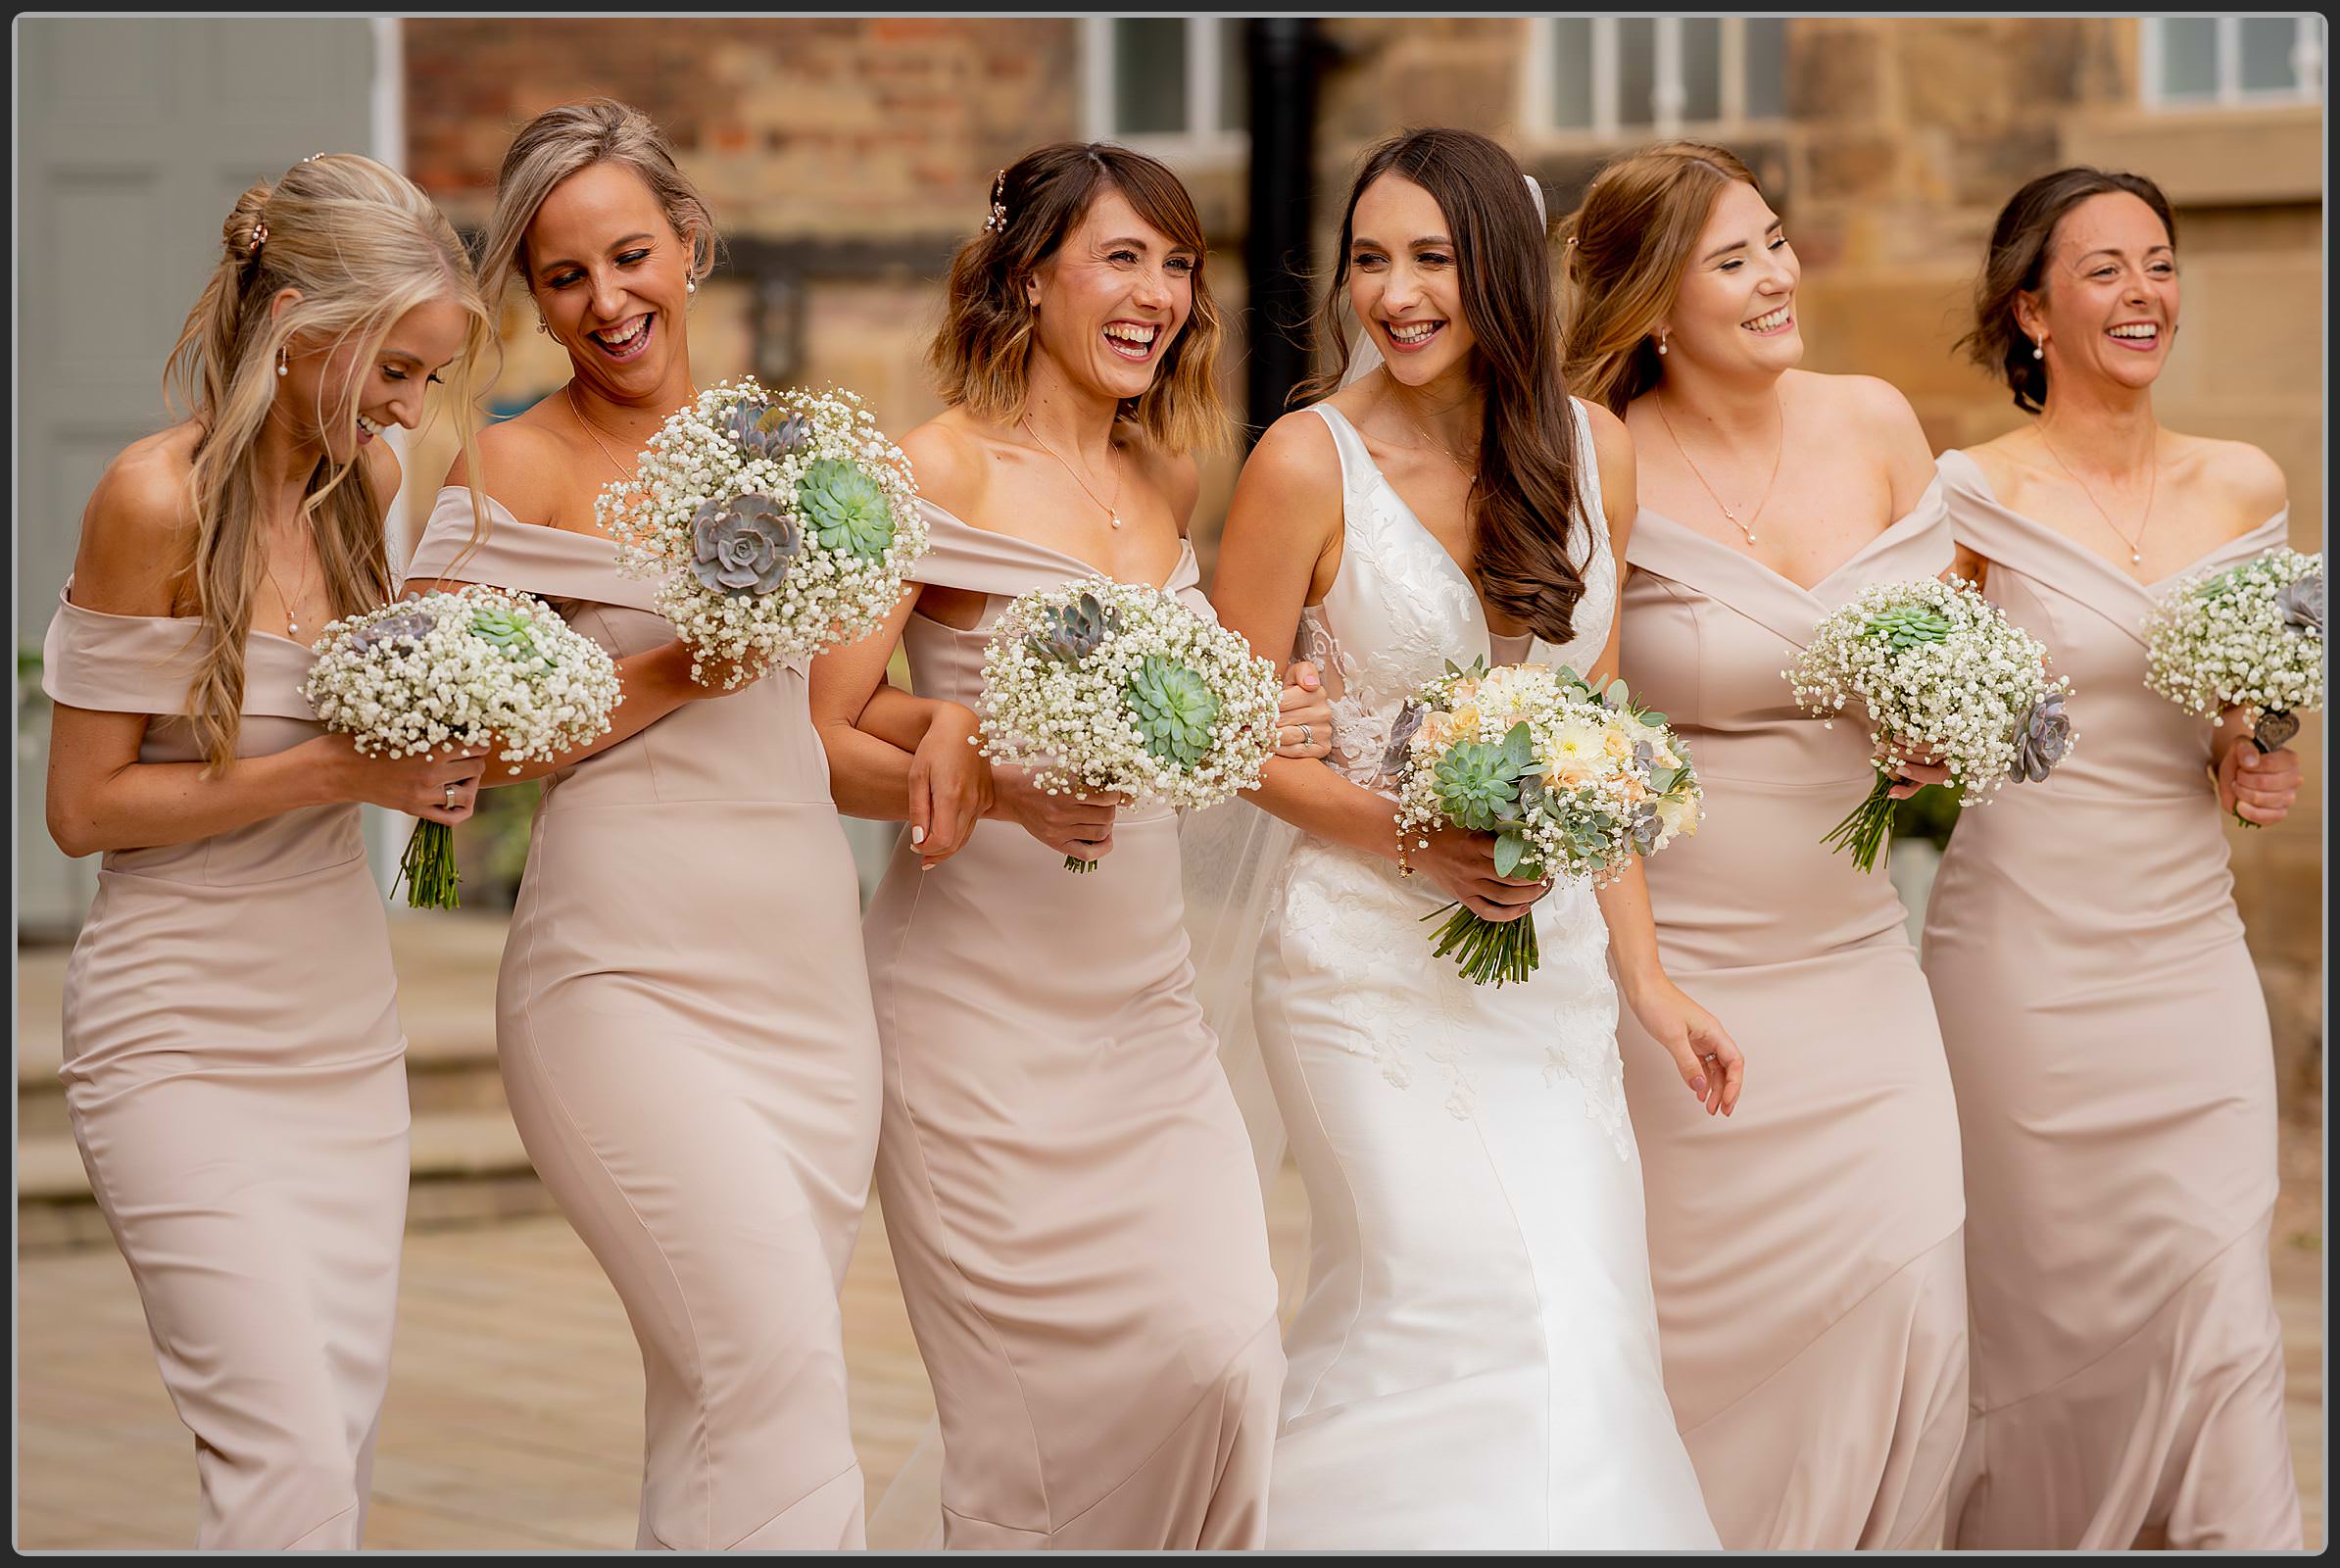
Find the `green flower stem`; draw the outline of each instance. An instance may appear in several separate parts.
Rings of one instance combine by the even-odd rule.
[[[451,909],[460,907],[460,877],[454,851],[452,827],[445,823],[425,819],[418,824],[411,837],[399,866],[409,891],[408,902],[410,907]]]
[[[1076,874],[1087,874],[1096,870],[1098,861],[1086,859],[1071,856],[1066,856],[1064,862],[1065,869]]]
[[[1824,838],[1823,842],[1838,852],[1850,847],[1857,869],[1867,873],[1874,868],[1879,851],[1887,841],[1895,805],[1888,794],[1896,780],[1879,770],[1877,780],[1867,797]]]
[[[1533,913],[1509,922],[1491,922],[1455,903],[1450,903],[1420,917],[1424,922],[1454,911],[1435,935],[1434,957],[1453,954],[1464,978],[1479,984],[1526,981],[1540,961]]]

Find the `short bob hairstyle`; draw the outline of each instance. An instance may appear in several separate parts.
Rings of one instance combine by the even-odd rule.
[[[950,266],[943,321],[927,353],[942,398],[989,421],[1011,423],[1024,412],[1033,348],[1033,312],[1024,292],[1025,279],[1053,256],[1103,190],[1118,190],[1146,222],[1195,255],[1192,312],[1184,328],[1165,351],[1151,387],[1122,411],[1151,441],[1171,454],[1214,450],[1226,441],[1230,422],[1217,387],[1217,355],[1225,332],[1205,280],[1207,242],[1191,195],[1173,172],[1151,157],[1111,144],[1063,142],[1035,148],[1004,170],[995,185],[994,207],[1005,215],[958,246]]]
[[[2018,296],[2042,291],[2046,259],[2057,227],[2068,211],[2093,196],[2123,192],[2143,200],[2159,217],[2172,246],[2176,243],[2176,225],[2169,202],[2155,181],[2140,175],[2077,166],[2050,172],[2027,182],[2010,198],[1994,223],[1985,263],[1974,289],[1973,327],[1957,344],[1976,366],[2007,382],[2017,408],[2035,415],[2043,410],[2048,388],[2047,367],[2020,326],[2016,312]]]

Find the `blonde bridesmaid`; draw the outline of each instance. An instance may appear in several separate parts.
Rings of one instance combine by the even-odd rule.
[[[1686,1105],[1657,1054],[1626,1049],[1627,1091],[1646,1171],[1649,1237],[1668,1389],[1724,1546],[1735,1549],[1919,1548],[1937,1544],[1964,1420],[1968,1362],[1958,1124],[1935,1013],[1893,887],[1821,842],[1874,780],[1866,729],[1800,713],[1779,671],[1824,615],[1873,584],[1940,574],[1951,564],[1951,534],[1926,440],[1906,400],[1882,380],[1802,371],[1798,258],[1749,170],[1721,147],[1674,142],[1621,160],[1598,174],[1569,227],[1570,382],[1623,415],[1638,455],[1639,507],[1623,596],[1625,677],[1690,741],[1707,801],[1701,830],[1648,862],[1647,876],[1665,968],[1716,1009],[1764,1067],[1765,1089],[1725,1125]],[[1897,796],[1945,775],[1914,766]]]
[[[942,1543],[950,1547],[1178,1549],[1259,1546],[1283,1369],[1262,1202],[1246,1133],[1197,1004],[1183,926],[1176,816],[1168,808],[1040,794],[1020,769],[987,772],[978,820],[962,846],[913,832],[901,844],[864,922],[885,1059],[885,1118],[877,1170],[889,1240],[940,1414]],[[1059,144],[1029,152],[995,180],[992,220],[956,254],[932,358],[948,409],[902,439],[916,466],[933,545],[892,624],[858,646],[815,662],[813,700],[846,808],[902,817],[916,736],[865,709],[899,639],[917,692],[951,704],[926,733],[964,753],[989,624],[1015,594],[1096,574],[1165,587],[1207,615],[1187,525],[1197,495],[1194,451],[1224,430],[1214,378],[1221,321],[1203,279],[1204,235],[1189,195],[1166,167],[1117,146]],[[1317,704],[1308,739],[1285,755],[1323,756],[1330,710]],[[1067,854],[1098,863],[1086,877],[1063,870]]]
[[[46,815],[67,855],[104,854],[96,897],[70,961],[63,1000],[66,1102],[94,1196],[131,1268],[172,1404],[195,1437],[201,1506],[195,1544],[213,1550],[357,1547],[389,1363],[409,1171],[405,1055],[382,900],[364,853],[360,802],[453,824],[470,815],[481,758],[368,760],[320,728],[299,691],[324,623],[391,597],[384,517],[400,469],[380,432],[419,422],[426,384],[463,374],[492,334],[459,236],[414,185],[372,160],[339,154],[315,158],[242,193],[222,226],[224,252],[171,357],[191,416],[128,447],[107,466],[85,510],[76,561],[44,642],[43,686],[54,702]]]
[[[2055,667],[2072,677],[2078,745],[2053,777],[1961,817],[1933,889],[1924,950],[1948,1047],[1965,1141],[1974,1351],[1971,1422],[1952,1507],[1950,1544],[1964,1548],[2299,1549],[2304,1536],[2284,1413],[2284,1351],[2267,1252],[2277,1181],[2275,1094],[2267,1009],[2233,901],[2223,820],[2279,821],[2299,788],[2296,756],[2259,754],[2245,713],[2198,721],[2147,690],[2140,622],[2156,595],[2186,570],[2231,564],[2288,537],[2284,476],[2257,447],[2164,429],[2152,404],[2180,318],[2174,220],[2164,194],[2145,177],[2074,167],[2037,177],[2012,197],[1995,223],[1966,346],[2032,419],[2005,436],[1940,459],[1963,571],[2050,650]]]
[[[501,298],[519,291],[571,363],[561,389],[483,435],[477,466],[456,465],[411,565],[411,579],[484,581],[544,595],[618,659],[624,694],[610,735],[528,775],[548,774],[498,982],[498,1043],[507,1095],[534,1166],[624,1301],[644,1358],[645,1454],[637,1546],[839,1550],[863,1544],[864,1483],[851,1443],[838,1294],[865,1203],[878,1121],[878,1056],[857,923],[857,883],[808,715],[802,668],[775,669],[734,691],[691,681],[690,657],[653,607],[653,583],[620,576],[593,505],[666,416],[693,395],[686,316],[716,240],[708,210],[640,112],[598,99],[546,112],[520,130],[501,170],[483,271]]]

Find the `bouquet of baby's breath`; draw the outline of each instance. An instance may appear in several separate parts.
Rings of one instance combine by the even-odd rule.
[[[472,749],[500,741],[502,760],[549,760],[607,733],[621,694],[613,662],[607,652],[532,596],[469,584],[457,592],[433,592],[330,623],[302,691],[327,729],[352,735],[360,754],[418,758],[446,748]],[[411,906],[452,908],[460,905],[451,826],[427,819],[418,823],[401,862]]]
[[[1702,794],[1683,744],[1668,728],[1663,715],[1634,707],[1623,680],[1597,691],[1570,669],[1530,663],[1487,667],[1484,658],[1426,685],[1398,713],[1382,769],[1399,789],[1398,833],[1428,848],[1427,831],[1442,825],[1495,834],[1495,870],[1504,877],[1587,876],[1597,885],[1615,879],[1634,856],[1654,855],[1676,836],[1693,834],[1702,813]],[[1438,933],[1434,956],[1455,953],[1463,976],[1477,983],[1526,980],[1539,961],[1533,915],[1496,923],[1450,903],[1423,918],[1455,911]]]
[[[1872,870],[1892,819],[1891,788],[1905,762],[1929,756],[1948,769],[1963,805],[1986,804],[2004,781],[2042,781],[2068,754],[2075,738],[2065,708],[2070,678],[2046,674],[2047,650],[1965,580],[1926,578],[1873,586],[1824,618],[1807,648],[1784,674],[1805,711],[1831,716],[1855,699],[1867,709],[1877,776],[1870,794],[1822,841],[1838,850],[1849,848],[1860,870]]]
[[[631,575],[662,578],[657,604],[694,653],[693,678],[705,679],[704,659],[732,662],[728,685],[743,683],[757,662],[784,662],[858,638],[874,628],[897,604],[905,574],[928,543],[908,462],[851,392],[765,391],[752,377],[716,385],[671,416],[644,449],[635,477],[607,485],[596,504],[596,519],[619,541],[619,568]]]
[[[2173,585],[2147,615],[2148,687],[2192,713],[2218,721],[2223,709],[2239,706],[2255,714],[2253,742],[2263,754],[2281,750],[2298,732],[2297,712],[2320,710],[2324,696],[2324,583],[2319,557],[2277,546],[2225,570],[2189,575]]]
[[[1121,792],[1132,800],[1156,799],[1184,808],[1212,807],[1255,786],[1274,748],[1281,681],[1270,662],[1253,657],[1245,641],[1159,589],[1097,577],[1025,593],[1000,612],[987,644],[977,746],[992,760],[1030,766],[1048,794]],[[1067,856],[1067,870],[1089,872],[1097,862]]]

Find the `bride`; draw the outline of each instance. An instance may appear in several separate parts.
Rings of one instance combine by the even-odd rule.
[[[1729,1114],[1741,1089],[1741,1056],[1719,1023],[1663,976],[1639,869],[1604,891],[1498,877],[1489,835],[1444,830],[1401,854],[1383,769],[1392,720],[1408,692],[1454,662],[1535,661],[1614,673],[1616,574],[1634,508],[1633,447],[1621,421],[1565,395],[1540,195],[1499,145],[1470,132],[1428,128],[1375,148],[1353,185],[1322,321],[1339,359],[1341,302],[1362,322],[1363,361],[1329,398],[1275,422],[1248,461],[1230,506],[1212,596],[1223,619],[1262,651],[1299,647],[1323,667],[1335,716],[1331,763],[1272,761],[1256,801],[1288,829],[1240,805],[1196,823],[1196,836],[1244,839],[1242,870],[1189,868],[1223,901],[1197,951],[1251,1001],[1222,1020],[1240,1097],[1246,1089],[1241,1024],[1256,1023],[1258,1055],[1310,1199],[1310,1285],[1285,1335],[1289,1364],[1267,1513],[1271,1548],[1714,1548],[1718,1544],[1664,1393],[1644,1235],[1641,1181],[1616,1043],[1618,990],[1710,1113]],[[1490,919],[1536,919],[1542,963],[1527,984],[1476,987],[1432,954],[1424,916],[1454,900]]]

